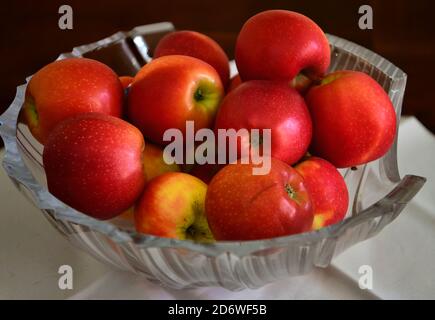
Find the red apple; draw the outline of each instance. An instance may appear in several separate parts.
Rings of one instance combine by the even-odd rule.
[[[147,143],[144,152],[143,161],[145,174],[148,181],[158,176],[168,172],[176,172],[180,171],[180,167],[176,163],[172,164],[167,164],[164,160],[163,155],[163,151],[160,147]]]
[[[197,178],[185,173],[177,172],[170,172],[159,176],[149,182],[135,208],[135,223],[137,231],[146,234],[163,237],[184,240],[190,240],[202,242],[208,242],[214,239],[209,229],[204,210],[204,203],[207,189],[207,185]]]
[[[208,64],[196,58],[178,55],[160,57],[152,61],[141,69],[135,77],[130,89],[128,100],[128,113],[130,121],[140,129],[145,137],[158,144],[168,144],[163,139],[164,132],[168,129],[180,129],[184,134],[187,120],[193,120],[195,124],[195,129],[206,128],[213,125],[215,115],[224,93],[221,81],[215,69]]]
[[[67,119],[60,123],[51,133],[48,139],[43,152],[43,162],[49,191],[55,196],[68,205],[82,212],[98,219],[110,219],[131,207],[142,192],[145,184],[145,177],[142,160],[144,145],[144,139],[139,130],[125,121],[108,115],[97,113],[85,113]]]
[[[301,73],[300,73],[290,82],[290,86],[298,91],[299,93],[304,94],[306,93],[312,84],[312,80],[310,79],[306,76]],[[230,79],[230,83],[228,87],[227,92],[231,91],[240,85],[242,82],[241,78],[239,74],[237,74]]]
[[[237,74],[230,79],[230,83],[227,90],[229,92],[236,88],[237,87],[242,83],[240,76],[240,75]]]
[[[88,112],[99,112],[114,116],[120,117],[122,112],[123,91],[122,86],[116,74],[106,65],[95,60],[84,58],[71,58],[53,62],[47,65],[34,74],[27,87],[23,111],[23,116],[30,130],[36,139],[44,144],[50,132],[60,121],[77,114]]]
[[[334,224],[342,220],[345,216],[348,208],[349,198],[347,187],[343,177],[333,165],[327,161],[317,157],[311,157],[306,160],[298,164],[295,168],[304,178],[304,183],[310,195],[312,201],[314,212],[314,219],[312,228],[315,230]]]
[[[239,73],[243,81],[252,80],[282,80],[289,82],[301,72],[314,79],[321,77],[328,69],[330,62],[330,49],[328,40],[320,27],[307,17],[295,12],[283,10],[268,10],[260,13],[250,18],[242,28],[237,39],[235,53],[235,59]]]
[[[242,83],[225,97],[220,107],[216,120],[215,129],[233,129],[238,130],[242,128],[251,129],[271,129],[271,155],[289,164],[296,163],[306,152],[311,141],[312,127],[310,116],[307,108],[303,99],[298,92],[283,82],[264,81],[260,80],[255,80]],[[243,146],[240,142],[239,145],[239,155]],[[250,144],[249,140],[241,143]]]
[[[323,158],[340,168],[355,166],[375,160],[384,155],[392,145],[396,131],[396,114],[388,95],[376,81],[364,73],[353,71],[338,71],[325,77],[320,84],[311,88],[306,97],[306,101],[313,119],[313,139],[311,149],[313,154]]]
[[[310,198],[301,175],[297,171],[281,161],[271,158],[271,171],[266,175],[253,175],[253,169],[254,165],[237,163],[227,165],[215,175],[209,185],[205,203],[207,219],[211,230],[216,240],[253,240],[270,238],[294,234],[310,230],[313,220],[313,212]]]
[[[175,32],[169,33],[160,40],[154,52],[154,58],[170,55],[184,55],[194,57],[206,62],[216,69],[221,79],[223,85],[226,87],[229,80],[229,61],[226,54],[216,41],[206,35],[193,31],[177,31]]]
[[[119,79],[121,83],[124,90],[128,88],[132,82],[134,78],[130,76],[120,76]]]

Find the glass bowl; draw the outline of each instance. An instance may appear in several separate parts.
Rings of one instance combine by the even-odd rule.
[[[389,152],[381,159],[359,167],[341,171],[347,183],[351,200],[346,219],[337,224],[312,232],[260,241],[224,242],[205,244],[156,237],[136,233],[133,226],[119,217],[109,221],[98,221],[71,208],[57,199],[48,192],[42,164],[42,146],[33,138],[25,124],[18,121],[26,87],[25,83],[18,87],[15,100],[0,118],[0,132],[5,144],[6,151],[2,164],[7,173],[18,189],[32,201],[57,230],[76,246],[85,250],[101,261],[119,268],[144,275],[148,280],[174,288],[189,288],[207,286],[219,286],[232,290],[240,290],[246,288],[257,288],[282,278],[304,274],[316,267],[327,267],[335,256],[357,243],[374,236],[395,219],[424,184],[425,178],[409,175],[400,178],[397,163],[397,139]],[[60,55],[58,59],[82,56],[99,60],[109,65],[120,75],[132,75],[151,59],[153,48],[163,35],[174,30],[172,23],[165,22],[137,27],[128,32],[119,32],[110,37],[94,43],[74,48],[71,52]],[[350,69],[366,72],[379,82],[388,93],[394,105],[398,121],[400,117],[407,76],[404,72],[380,56],[360,46],[332,35],[328,35],[332,51],[331,70]]]

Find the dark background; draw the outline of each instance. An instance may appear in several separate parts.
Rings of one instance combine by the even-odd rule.
[[[355,1],[357,0],[327,1],[295,0],[279,1],[267,0],[225,1],[188,0],[180,1],[156,0],[124,0],[114,1],[0,1],[1,22],[0,35],[1,50],[0,69],[0,113],[10,104],[15,94],[15,87],[25,82],[25,77],[35,72],[44,65],[54,60],[60,53],[69,51],[75,46],[95,41],[122,30],[126,31],[138,25],[164,21],[172,21],[177,29],[191,29],[205,33],[219,42],[231,58],[237,34],[244,22],[254,14],[267,9],[277,8],[294,10],[309,16],[321,26],[324,31],[353,41],[377,52],[404,70],[409,75],[403,113],[416,115],[431,131],[435,133],[434,75],[435,77],[435,1],[377,0]],[[61,4],[71,5],[74,13],[74,30],[59,30],[58,25],[58,9]],[[374,30],[360,30],[358,26],[359,15],[358,8],[365,3],[371,5],[374,11]]]

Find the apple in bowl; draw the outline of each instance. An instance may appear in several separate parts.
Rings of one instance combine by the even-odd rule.
[[[301,174],[304,179],[304,183],[311,197],[314,213],[314,217],[312,229],[315,230],[334,224],[343,220],[348,209],[349,201],[349,195],[345,181],[341,174],[332,164],[325,160],[317,157],[311,157],[295,165],[295,169]]]
[[[184,55],[193,57],[201,60],[211,65],[218,73],[224,87],[227,87],[230,71],[228,58],[226,54],[216,41],[204,34],[195,31],[185,30],[168,33],[162,38],[157,45],[154,52],[153,58],[170,55]]]
[[[199,179],[186,173],[176,172],[169,172],[155,178],[148,183],[134,210],[135,225],[138,232],[163,237],[184,240],[191,240],[201,242],[208,242],[213,241],[213,236],[210,231],[205,213],[204,206],[205,198],[207,190],[207,185]]]
[[[380,85],[371,77],[363,72],[353,71],[337,71],[326,76],[319,84],[312,87],[307,94],[305,99],[310,112],[313,123],[313,138],[310,148],[312,154],[327,160],[339,168],[351,167],[367,163],[383,156],[390,148],[393,143],[396,133],[396,114],[392,103],[388,95]]]
[[[122,119],[99,113],[83,113],[67,119],[59,123],[50,134],[43,152],[43,163],[47,180],[48,190],[59,199],[75,209],[93,217],[104,220],[112,218],[122,213],[133,205],[142,192],[146,181],[143,164],[144,139],[139,130]]]
[[[219,105],[224,94],[224,89],[219,76],[215,69],[208,64],[198,59],[192,57],[179,55],[171,55],[158,58],[143,67],[136,75],[130,87],[128,98],[128,117],[132,124],[138,127],[146,138],[157,144],[164,145],[168,143],[164,138],[164,134],[167,129],[177,129],[185,134],[186,121],[190,120],[194,121],[196,130],[212,126]]]
[[[168,172],[180,172],[180,166],[175,163],[169,164],[165,162],[164,157],[164,151],[158,146],[150,143],[146,143],[146,146],[144,150],[143,160],[144,172],[148,181],[156,177]]]
[[[313,222],[313,212],[311,199],[301,175],[294,168],[279,160],[270,157],[271,165],[270,173],[263,175],[253,175],[254,164],[250,163],[245,164],[240,161],[226,166],[217,173],[210,182],[207,192],[205,205],[208,222],[211,230],[216,240],[231,240],[236,241],[265,239],[295,234],[310,230]]]
[[[330,49],[328,39],[319,26],[309,18],[299,13],[285,10],[268,10],[257,14],[246,21],[241,30],[236,41],[235,58],[238,70],[242,80],[278,80],[290,83],[300,72],[311,79],[318,79],[326,73],[330,63]]]
[[[85,58],[70,58],[53,62],[47,65],[34,74],[27,86],[23,108],[23,117],[34,137],[41,143],[45,143],[51,130],[61,121],[78,114],[89,112],[98,112],[121,118],[123,99],[123,89],[120,81],[114,71],[106,65],[96,60]]]
[[[215,125],[215,133],[223,129],[228,130],[233,129],[237,131],[241,129],[271,129],[270,155],[291,165],[295,163],[304,156],[310,144],[312,133],[312,125],[309,112],[302,96],[294,89],[289,87],[286,83],[277,81],[255,80],[244,82],[228,93],[222,102],[217,115]],[[242,149],[249,149],[254,145],[252,139],[238,140],[238,159],[242,156]]]

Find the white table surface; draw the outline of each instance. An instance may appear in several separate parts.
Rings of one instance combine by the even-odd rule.
[[[220,288],[205,288],[190,290],[168,290],[148,282],[140,276],[116,270],[104,265],[69,244],[29,202],[17,191],[4,172],[0,171],[0,299],[61,299],[65,298],[80,299],[309,299],[389,299],[393,298],[406,299],[410,298],[435,299],[435,137],[414,118],[402,119],[399,137],[399,165],[401,174],[410,173],[427,177],[428,181],[422,190],[398,218],[375,237],[351,248],[334,260],[333,265],[326,269],[319,269],[310,274],[273,283],[260,289],[230,292]],[[66,264],[73,268],[73,290],[62,290],[58,289],[58,267]],[[358,283],[359,275],[358,270],[361,265],[370,265],[373,270],[373,290],[360,290]]]

